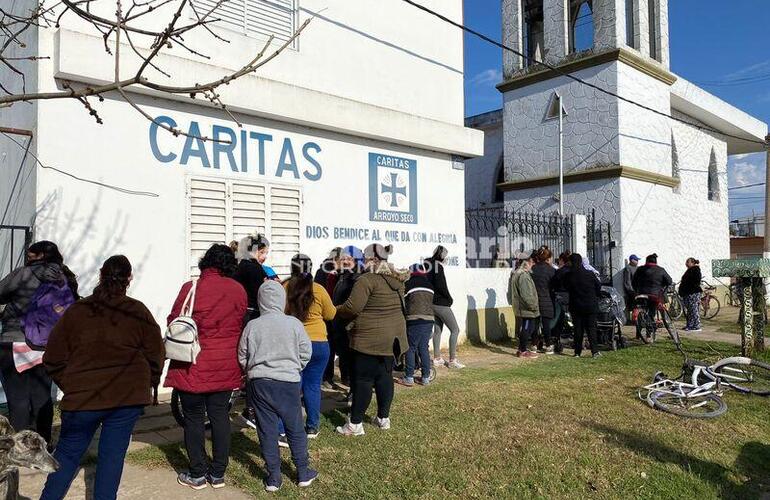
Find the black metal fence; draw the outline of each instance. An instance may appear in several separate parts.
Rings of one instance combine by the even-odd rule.
[[[517,253],[531,251],[547,244],[555,256],[571,247],[574,231],[572,219],[568,216],[561,216],[555,213],[547,214],[531,213],[507,210],[501,207],[466,209],[466,235],[468,239],[467,258],[469,267],[510,267]]]
[[[4,266],[0,271],[0,278],[6,274],[5,270],[11,271],[24,263],[26,250],[31,243],[32,233],[31,228],[27,226],[7,225],[0,225],[0,262]]]
[[[599,273],[601,281],[606,284],[611,285],[614,273],[613,264],[613,250],[615,246],[615,242],[612,238],[611,225],[608,221],[598,220],[594,209],[587,217],[587,245],[588,257],[591,264]]]

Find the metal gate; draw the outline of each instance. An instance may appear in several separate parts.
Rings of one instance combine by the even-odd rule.
[[[587,217],[587,245],[588,257],[591,264],[600,274],[600,280],[605,284],[611,285],[614,273],[613,264],[613,249],[616,243],[612,240],[611,233],[611,224],[607,221],[597,220],[595,209]]]
[[[6,275],[6,269],[9,273],[24,263],[26,250],[31,243],[32,234],[32,230],[29,226],[6,225],[0,225],[0,267],[0,277]]]
[[[566,249],[571,249],[573,237],[573,227],[572,218],[568,216],[561,216],[555,213],[545,214],[511,211],[498,206],[493,208],[480,208],[466,210],[467,259],[469,267],[510,267],[516,254],[520,252],[530,252],[546,244],[556,257]]]

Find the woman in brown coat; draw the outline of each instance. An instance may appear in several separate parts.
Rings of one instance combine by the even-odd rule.
[[[336,429],[340,434],[351,436],[364,435],[363,418],[371,400],[373,386],[376,394],[378,411],[373,423],[382,429],[390,429],[389,412],[393,397],[393,382],[392,373],[394,340],[398,340],[403,352],[408,348],[408,344],[403,306],[404,283],[409,277],[409,272],[396,270],[387,260],[393,247],[371,244],[364,251],[366,272],[357,280],[347,301],[338,307],[338,317],[354,317],[350,331],[352,408],[349,423]]]
[[[127,296],[126,291],[132,279],[132,265],[124,255],[108,258],[100,270],[100,280],[92,295],[70,306],[51,332],[43,362],[52,379],[65,394],[61,402],[61,432],[54,456],[60,464],[60,469],[48,477],[41,499],[63,499],[77,471],[82,457],[97,430],[101,427],[94,497],[101,499],[115,499],[120,482],[125,455],[135,423],[143,412],[143,408],[153,402],[151,392],[159,383],[165,356],[160,329],[148,309],[140,302]]]

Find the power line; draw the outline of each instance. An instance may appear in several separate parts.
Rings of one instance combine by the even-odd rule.
[[[712,128],[692,123],[688,121],[665,113],[627,98],[623,97],[618,94],[581,79],[571,74],[562,71],[554,65],[536,59],[510,47],[458,22],[454,21],[439,13],[411,0],[401,0],[408,4],[481,39],[502,49],[513,53],[520,57],[528,60],[530,64],[539,64],[555,72],[560,75],[594,89],[608,95],[656,114],[667,118],[696,128],[700,130],[705,131],[751,143],[758,144],[767,147],[767,142],[748,139],[738,136],[722,132]]]
[[[734,190],[747,188],[759,186],[764,186],[766,182],[761,182],[759,183],[755,183],[743,185],[738,186],[728,187],[728,190]]]
[[[136,191],[90,179],[80,177],[55,167],[43,164],[39,158],[33,153],[28,150],[28,146],[26,150],[23,145],[7,133],[0,131],[0,133],[13,142],[19,147],[25,149],[25,156],[29,154],[41,168],[55,171],[78,181],[96,185],[104,188],[131,195],[153,197],[160,197],[157,193],[142,191]]]

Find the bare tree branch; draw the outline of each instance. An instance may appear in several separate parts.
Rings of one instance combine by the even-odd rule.
[[[179,129],[157,121],[131,98],[131,91],[142,87],[154,92],[195,99],[200,94],[212,105],[220,109],[241,127],[240,122],[224,103],[218,88],[256,71],[291,46],[313,19],[308,19],[286,40],[267,54],[274,41],[272,36],[248,63],[218,79],[204,83],[178,84],[172,72],[159,64],[160,55],[176,47],[194,57],[209,60],[210,56],[186,40],[186,34],[201,29],[211,36],[215,42],[230,43],[210,27],[219,21],[215,16],[217,9],[230,0],[219,0],[207,10],[200,10],[195,4],[195,0],[115,0],[115,18],[111,19],[98,15],[91,10],[93,0],[57,0],[46,6],[46,0],[41,0],[35,9],[28,12],[11,12],[7,7],[0,7],[0,63],[18,78],[18,85],[9,86],[9,81],[0,83],[0,108],[7,107],[19,102],[28,102],[40,100],[74,99],[80,102],[91,116],[101,125],[102,121],[90,98],[96,97],[99,101],[104,101],[104,95],[113,92],[117,94],[143,117],[176,136],[188,134]],[[27,47],[24,41],[31,27],[42,29],[60,26],[60,22],[69,13],[89,24],[102,37],[105,52],[113,58],[113,81],[100,85],[76,85],[68,81],[60,82],[61,90],[50,92],[26,92],[26,64],[51,57],[44,54],[33,53],[25,54]],[[176,5],[171,16],[163,29],[150,29],[149,17],[156,18],[160,8]],[[132,76],[121,78],[121,71],[129,68],[123,53],[126,49],[134,56],[136,68],[129,71]],[[172,83],[153,81],[147,74],[149,69],[157,72]],[[186,12],[192,12],[192,22],[181,22]],[[203,140],[215,140],[209,137],[197,137]]]

